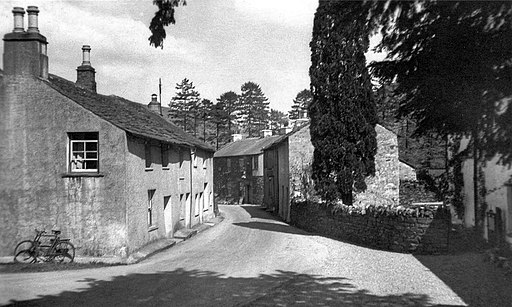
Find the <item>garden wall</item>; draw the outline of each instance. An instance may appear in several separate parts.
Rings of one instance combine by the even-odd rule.
[[[361,207],[339,205],[335,206],[327,206],[312,202],[297,202],[292,204],[291,213],[291,224],[308,231],[318,233],[353,243],[384,250],[407,253],[430,254],[444,253],[448,251],[449,235],[451,224],[449,207],[443,206],[425,206],[414,208],[392,208],[369,206],[365,208]]]

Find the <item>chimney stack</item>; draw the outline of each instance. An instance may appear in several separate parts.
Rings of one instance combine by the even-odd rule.
[[[24,28],[24,18],[25,10],[21,7],[14,7],[12,11],[14,19],[14,26],[13,33],[21,33],[25,31]]]
[[[36,6],[30,6],[27,8],[28,18],[28,28],[25,32],[24,25],[24,18],[25,10],[20,7],[14,7],[12,11],[14,19],[14,28],[12,32],[4,35],[4,52],[3,56],[4,72],[7,75],[30,75],[46,79],[48,78],[48,58],[46,53],[47,49],[47,41],[45,37],[39,33],[38,24],[38,15],[39,11]]]
[[[38,24],[38,15],[39,11],[37,7],[35,6],[29,6],[27,7],[28,19],[28,27],[27,32],[32,33],[39,33]]]
[[[160,115],[162,115],[162,112],[161,103],[158,101],[157,96],[158,98],[157,94],[152,94],[151,97],[151,101],[148,105],[148,108],[152,111]]]
[[[91,65],[90,60],[90,53],[91,47],[88,45],[83,45],[82,50],[82,56],[83,58],[82,65],[77,67],[77,78],[76,85],[80,87],[96,93],[95,70]]]
[[[231,135],[232,139],[232,142],[234,142],[242,140],[243,137],[242,134],[233,134]]]

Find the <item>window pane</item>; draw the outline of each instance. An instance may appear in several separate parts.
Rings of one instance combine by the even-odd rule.
[[[84,139],[87,140],[98,140],[98,133],[96,132],[87,132],[85,133],[84,134]]]
[[[72,150],[75,151],[83,151],[84,149],[84,143],[82,142],[73,142],[72,145]]]
[[[83,151],[73,151],[72,156],[72,160],[80,160],[84,159],[85,155]]]
[[[98,161],[90,160],[84,162],[85,164],[85,169],[97,169],[98,167]]]
[[[97,142],[86,142],[85,147],[87,151],[97,151]]]
[[[86,152],[86,159],[97,159],[97,152]]]

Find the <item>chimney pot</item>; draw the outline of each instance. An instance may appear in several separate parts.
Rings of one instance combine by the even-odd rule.
[[[83,53],[83,60],[82,65],[85,66],[91,66],[90,59],[90,55],[91,47],[88,45],[83,45],[82,49]]]
[[[90,53],[91,47],[88,45],[83,45],[82,49],[83,53],[83,58],[82,65],[77,68],[77,79],[76,83],[79,87],[84,88],[93,92],[96,92],[95,69],[91,66],[90,59]]]
[[[38,7],[34,6],[29,6],[27,7],[28,19],[28,27],[27,31],[31,33],[39,33],[38,24],[38,14],[39,12]]]
[[[160,102],[157,99],[157,94],[152,94],[151,97],[151,101],[148,105],[148,108],[152,111],[156,112],[157,114],[162,115],[162,110]]]
[[[20,7],[14,7],[12,11],[14,18],[14,27],[13,32],[19,33],[20,32],[24,32],[24,16],[25,12],[24,8]]]

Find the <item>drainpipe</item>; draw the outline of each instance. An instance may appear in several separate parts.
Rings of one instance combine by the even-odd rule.
[[[195,202],[195,197],[193,193],[193,163],[192,148],[189,148],[190,156],[190,161],[189,165],[190,171],[190,189],[191,201],[189,210],[190,212],[189,216],[190,216],[189,224],[189,228],[192,228],[192,221],[194,217],[194,213],[195,203],[193,203],[193,199]]]

